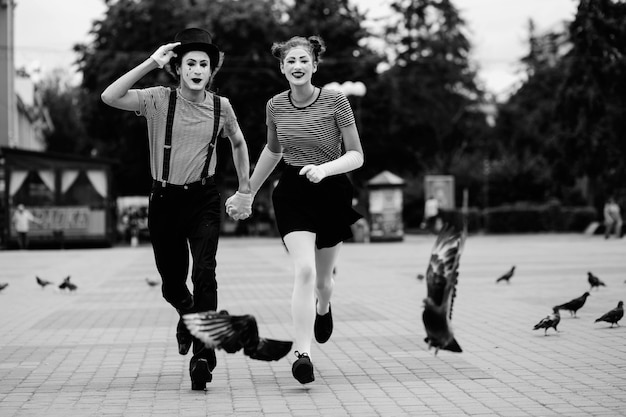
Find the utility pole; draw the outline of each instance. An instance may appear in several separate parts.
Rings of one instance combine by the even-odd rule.
[[[17,141],[17,103],[14,85],[15,66],[14,63],[14,18],[13,13],[15,5],[14,0],[0,0],[0,146],[15,146]]]

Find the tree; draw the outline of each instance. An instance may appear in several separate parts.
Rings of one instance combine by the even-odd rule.
[[[47,110],[53,125],[54,129],[45,132],[46,149],[53,152],[68,153],[76,153],[84,155],[88,155],[91,150],[90,145],[86,138],[85,128],[81,118],[82,114],[81,99],[81,89],[71,84],[68,73],[59,69],[52,72],[37,85],[43,105]]]
[[[469,61],[470,44],[464,33],[464,21],[450,0],[395,0],[391,6],[399,18],[386,28],[387,43],[394,46],[391,54],[392,64],[391,69],[382,75],[382,89],[389,92],[386,97],[387,141],[393,142],[393,152],[404,154],[402,170],[415,175],[422,172],[449,173],[462,156],[475,151],[485,137],[487,129],[484,114],[477,110],[484,96],[475,81],[475,72]]]
[[[605,194],[617,189],[626,190],[622,180],[626,177],[626,141],[622,135],[626,130],[626,119],[623,112],[626,107],[626,10],[626,3],[612,0],[581,0],[576,16],[569,29],[572,48],[565,57],[566,63],[565,77],[559,89],[556,103],[555,122],[558,132],[556,137],[560,151],[557,157],[560,169],[558,173],[564,178],[587,177],[598,194],[597,199],[603,199]]]
[[[531,19],[529,23],[528,54],[521,60],[524,80],[519,89],[505,102],[499,105],[497,123],[493,133],[498,139],[489,156],[494,168],[490,175],[490,193],[489,200],[492,205],[522,201],[544,202],[549,196],[558,196],[561,192],[552,175],[556,152],[554,116],[556,101],[556,88],[561,82],[565,64],[562,58],[568,47],[568,39],[565,33],[556,31],[538,35]]]

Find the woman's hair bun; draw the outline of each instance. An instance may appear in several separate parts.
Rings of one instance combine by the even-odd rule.
[[[320,59],[322,54],[326,51],[326,47],[324,42],[322,38],[318,36],[311,36],[307,38],[310,44],[311,44],[312,50],[316,57],[319,62]]]
[[[290,49],[297,47],[302,47],[308,49],[310,52],[314,61],[320,63],[322,54],[326,51],[325,43],[322,38],[318,36],[311,36],[307,38],[299,36],[295,36],[284,42],[276,42],[272,44],[271,51],[272,55],[280,61],[284,59]]]

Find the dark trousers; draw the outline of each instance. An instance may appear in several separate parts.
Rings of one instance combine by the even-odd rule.
[[[17,234],[17,238],[19,249],[27,249],[28,247],[28,237],[27,232],[18,232]]]
[[[148,225],[157,268],[161,276],[163,297],[181,313],[204,311],[217,309],[216,255],[220,228],[221,202],[219,193],[213,181],[209,180],[205,185],[190,188],[153,186],[150,197]],[[206,349],[201,341],[194,338],[192,364],[198,359],[208,359],[212,370],[215,366],[215,352],[211,349]],[[189,290],[186,282],[189,269],[189,250],[193,261],[193,267],[191,277],[193,284],[193,296]]]

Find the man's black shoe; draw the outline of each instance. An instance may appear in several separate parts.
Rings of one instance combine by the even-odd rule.
[[[189,351],[192,345],[193,338],[186,326],[181,316],[178,323],[176,333],[176,337],[178,344],[178,350],[180,355],[186,355]]]
[[[207,359],[199,359],[190,365],[190,373],[192,390],[206,390],[206,383],[211,382],[212,380],[212,374],[209,368]]]

